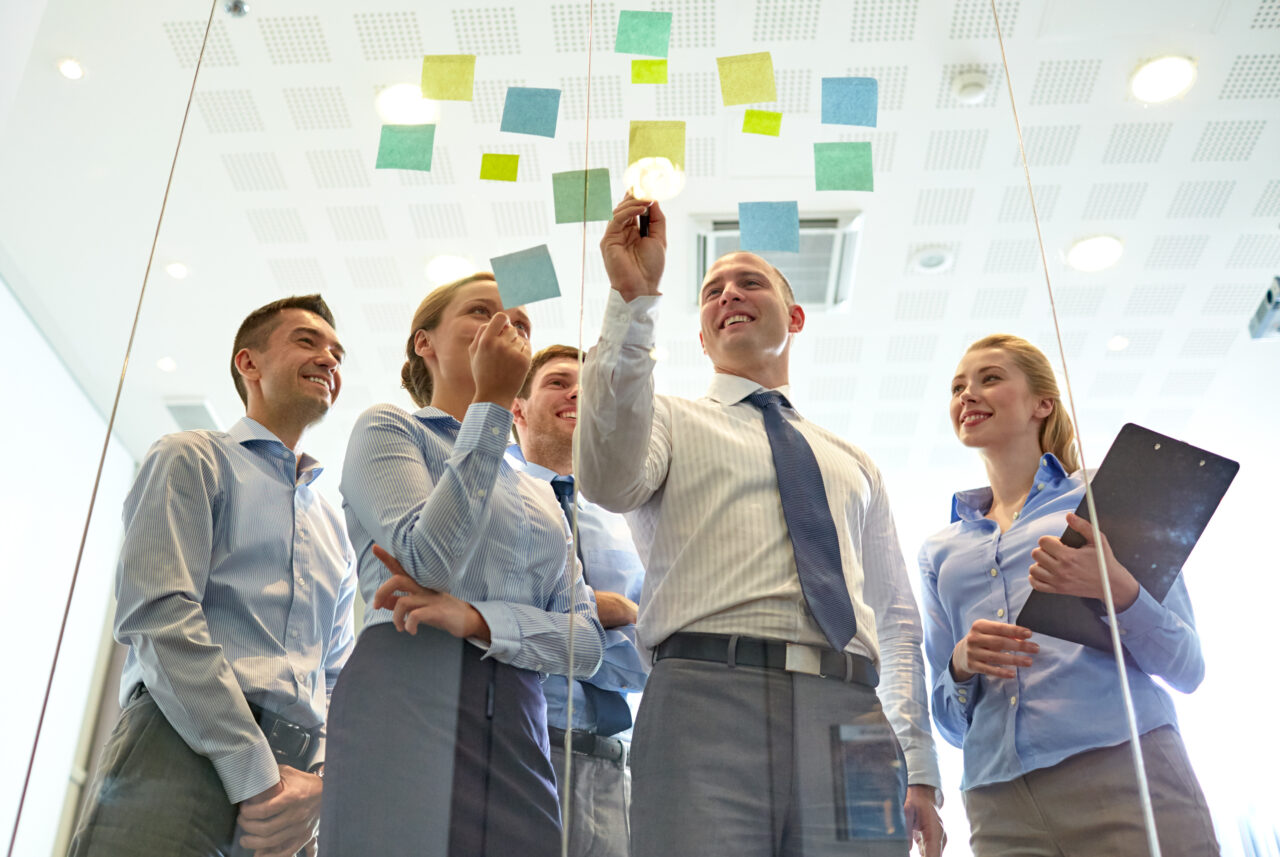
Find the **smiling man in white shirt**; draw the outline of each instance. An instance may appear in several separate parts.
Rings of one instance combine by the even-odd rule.
[[[647,571],[638,622],[640,640],[656,660],[634,732],[632,842],[635,857],[667,855],[905,855],[913,835],[929,857],[939,854],[945,838],[934,807],[939,779],[928,719],[920,624],[880,473],[864,451],[802,418],[789,403],[789,347],[806,320],[781,272],[753,253],[734,253],[714,261],[700,289],[701,341],[716,370],[707,396],[697,401],[653,395],[651,348],[665,256],[665,222],[660,207],[627,196],[617,207],[600,245],[612,287],[602,335],[583,368],[579,476],[584,494],[607,509],[626,513]],[[646,208],[651,218],[647,237],[635,225]]]

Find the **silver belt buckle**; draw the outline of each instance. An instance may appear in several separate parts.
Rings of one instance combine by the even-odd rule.
[[[816,676],[821,674],[821,650],[810,646],[792,643],[786,643],[785,670],[792,672],[797,672]]]

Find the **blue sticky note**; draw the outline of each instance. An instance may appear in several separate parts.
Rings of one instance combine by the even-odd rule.
[[[555,137],[561,90],[518,87],[508,87],[500,127],[500,131],[551,137]]]
[[[559,296],[560,288],[548,247],[546,244],[502,256],[491,258],[491,264],[504,308],[512,308]]]
[[[876,79],[864,77],[822,78],[822,104],[821,123],[826,124],[837,124],[875,127],[877,123],[878,83]]]
[[[739,203],[740,246],[743,251],[774,251],[799,252],[799,224],[798,201],[784,202],[751,202]]]

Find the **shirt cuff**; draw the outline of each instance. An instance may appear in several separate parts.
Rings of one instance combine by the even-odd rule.
[[[904,751],[908,774],[908,785],[919,786],[932,786],[937,794],[941,795],[941,778],[935,752],[931,746],[915,749],[909,752]]]
[[[322,733],[316,737],[315,750],[312,756],[309,770],[313,771],[318,766],[323,764],[325,760],[325,753],[327,740],[326,735]]]
[[[280,776],[278,764],[266,738],[262,735],[261,740],[230,755],[211,760],[222,783],[230,803],[237,804],[262,792],[279,782]]]
[[[1138,636],[1148,633],[1161,625],[1165,615],[1165,608],[1145,588],[1140,586],[1138,598],[1126,609],[1116,614],[1121,636]]]
[[[477,402],[469,405],[453,449],[473,449],[483,453],[503,456],[507,449],[513,418],[512,413],[504,408],[491,402]]]
[[[500,601],[474,602],[471,606],[481,614],[489,628],[490,640],[484,658],[492,658],[509,664],[520,651],[522,642],[518,620],[508,604]]]
[[[611,289],[605,313],[605,321],[600,338],[618,342],[622,345],[637,346],[652,348],[655,340],[655,327],[657,310],[662,296],[650,295],[636,297],[630,302],[625,301],[618,291]]]

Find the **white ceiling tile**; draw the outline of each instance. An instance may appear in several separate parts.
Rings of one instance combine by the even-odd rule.
[[[961,225],[968,222],[971,208],[975,192],[975,188],[923,188],[918,192],[913,223],[918,226],[947,225]]]
[[[1061,106],[1087,104],[1091,100],[1096,82],[1102,63],[1101,59],[1073,59],[1069,60],[1045,60],[1040,62],[1029,99],[1029,106]]]
[[[409,205],[410,218],[418,238],[429,240],[466,238],[470,231],[465,209],[462,203],[451,201],[413,204]]]
[[[408,301],[380,301],[363,303],[361,307],[368,328],[374,333],[403,335],[408,328],[416,307]],[[397,371],[404,360],[404,354],[388,354],[389,368],[394,367]]]
[[[817,39],[821,8],[821,0],[756,0],[752,34],[754,41],[770,43],[792,41],[809,41]]]
[[[863,341],[861,337],[837,336],[820,336],[817,340],[814,347],[815,362],[821,366],[829,366],[839,364],[850,364],[859,362],[862,353]]]
[[[1167,374],[1159,392],[1161,396],[1181,398],[1199,398],[1211,387],[1217,375],[1216,371],[1172,371]]]
[[[717,115],[720,99],[720,92],[716,72],[711,71],[670,72],[667,85],[655,87],[655,112],[658,117],[668,119],[682,119],[686,117],[711,117]]]
[[[484,147],[484,152],[498,154],[519,155],[518,170],[518,181],[523,182],[532,182],[541,181],[544,177],[537,146],[533,143],[524,143],[506,142],[505,137],[502,141],[493,143]]]
[[[898,400],[919,398],[927,391],[932,377],[926,373],[892,373],[883,376],[880,383],[879,397],[883,400]]]
[[[519,34],[520,29],[515,5],[506,7],[456,8],[451,11],[459,52],[493,56],[519,54],[521,50]]]
[[[1280,0],[1260,0],[1249,29],[1271,29],[1280,27]]]
[[[1004,321],[1015,321],[1021,316],[1028,292],[1028,288],[1018,287],[1001,288],[988,287],[977,289],[969,317],[976,320],[980,319],[992,324]]]
[[[246,89],[196,91],[194,98],[210,134],[259,132],[264,131],[264,126],[251,91]]]
[[[1003,103],[1002,98],[1004,78],[1000,63],[959,63],[943,65],[940,73],[935,105],[939,109],[955,108],[964,109],[991,108]],[[984,98],[979,101],[971,103],[962,102],[957,98],[953,89],[953,80],[958,74],[980,72],[986,75],[988,82],[988,88]]]
[[[1127,220],[1136,218],[1148,188],[1148,182],[1095,183],[1091,188],[1081,215],[1082,220]]]
[[[302,294],[323,291],[326,287],[326,282],[318,260],[313,257],[269,258],[267,265],[280,290],[285,294]]]
[[[870,142],[872,147],[873,174],[877,174],[890,172],[893,168],[897,139],[897,132],[865,129],[838,134],[836,140],[842,142]]]
[[[593,52],[612,51],[619,16],[615,2],[600,2],[593,5],[576,2],[552,4],[550,13],[555,51],[559,53],[576,53],[585,52],[588,42],[588,19],[591,22]]]
[[[1178,356],[1185,358],[1219,358],[1225,356],[1244,330],[1244,325],[1236,327],[1193,330],[1187,334]]]
[[[1185,181],[1180,183],[1166,214],[1170,218],[1215,218],[1221,215],[1236,185],[1236,181],[1226,180],[1208,180],[1204,181]]]
[[[936,289],[929,290],[906,290],[899,293],[896,302],[894,320],[912,322],[939,321],[945,318],[949,295],[948,291]]]
[[[915,434],[920,418],[919,410],[889,411],[878,409],[875,414],[872,421],[872,434],[877,436],[894,439],[907,438]]]
[[[846,68],[846,76],[875,78],[877,82],[878,111],[903,109],[909,68],[908,64],[881,66],[859,66]]]
[[[1176,436],[1185,430],[1194,413],[1194,409],[1178,408],[1154,408],[1143,418],[1143,425],[1161,433],[1172,436]]]
[[[256,19],[271,63],[279,65],[328,63],[332,60],[319,17],[309,15],[302,16],[262,17]]]
[[[1250,268],[1259,268],[1268,269],[1280,266],[1280,235],[1272,234],[1245,234],[1238,237],[1225,266],[1229,269]]]
[[[1265,185],[1252,212],[1253,217],[1271,217],[1280,215],[1280,180],[1273,179]]]
[[[1136,395],[1141,384],[1143,376],[1142,372],[1130,372],[1109,371],[1098,374],[1089,389],[1088,400],[1111,398],[1128,398]],[[1091,422],[1096,424],[1099,420],[1095,419]],[[1087,423],[1091,421],[1081,419]]]
[[[743,106],[753,108],[779,111],[790,114],[801,114],[814,112],[815,72],[811,69],[797,69],[775,68],[775,86],[777,94],[777,102],[763,102]],[[720,97],[719,87],[717,83],[713,89],[718,104]]]
[[[997,217],[999,223],[1031,223],[1033,219],[1029,193],[1025,184],[1006,186],[1003,192],[1001,204]],[[1047,221],[1052,219],[1061,190],[1060,185],[1033,185],[1036,199],[1036,211],[1041,221]]]
[[[891,363],[912,362],[924,362],[931,361],[936,353],[938,341],[935,335],[924,335],[900,334],[889,337],[886,349],[886,360]]]
[[[1157,163],[1173,128],[1173,122],[1131,122],[1117,124],[1113,126],[1102,157],[1102,164]]]
[[[1066,166],[1070,164],[1081,127],[1077,125],[1054,125],[1050,126],[1029,126],[1024,128],[1023,139],[1028,164],[1032,166]],[[1014,166],[1020,166],[1022,162],[1020,153],[1015,149],[1013,161]]]
[[[997,32],[996,22],[993,16],[990,0],[956,0],[953,11],[949,33],[950,39],[975,39],[996,38]],[[995,7],[999,17],[1000,30],[1005,40],[1009,40],[1014,36],[1020,7],[1020,0],[996,0]]]
[[[306,158],[317,187],[323,189],[355,189],[369,187],[371,183],[370,176],[372,170],[363,153],[354,149],[307,151]]]
[[[395,170],[402,186],[442,185],[452,184],[456,181],[448,148],[437,144],[433,147],[431,171],[411,170]]]
[[[975,170],[981,168],[989,133],[987,128],[971,129],[937,130],[930,132],[927,143],[924,168],[928,170]]]
[[[1185,285],[1145,284],[1134,287],[1125,306],[1124,315],[1134,317],[1157,317],[1174,315],[1186,290]]]
[[[1236,56],[1219,95],[1221,100],[1246,99],[1263,99],[1280,97],[1280,54],[1242,54]]]
[[[335,237],[339,241],[345,242],[386,240],[387,234],[379,208],[372,205],[328,207],[326,211]]]
[[[404,285],[397,260],[394,256],[369,256],[365,257],[349,257],[344,260],[353,285],[359,290],[401,289]]]
[[[252,192],[286,190],[287,186],[278,160],[274,152],[252,152],[248,153],[223,153],[220,157],[233,189],[237,191]]]
[[[168,38],[179,66],[184,69],[194,68],[199,57],[208,19],[196,20],[177,20],[163,22],[163,28]],[[240,64],[229,38],[224,22],[216,18],[209,28],[208,40],[201,63],[201,67],[234,67]]]
[[[1198,265],[1211,236],[1205,235],[1162,235],[1155,238],[1144,264],[1146,270],[1162,270],[1193,269]]]
[[[1200,311],[1200,315],[1250,316],[1260,303],[1263,295],[1263,287],[1256,283],[1217,284],[1210,290]]]
[[[307,243],[310,239],[296,208],[263,208],[246,210],[246,216],[257,243],[266,244]]]
[[[667,11],[673,13],[673,22],[669,47],[676,49],[703,48],[716,48],[718,32],[716,13],[717,0],[652,0],[652,11]]]
[[[1266,121],[1261,119],[1254,120],[1219,120],[1206,122],[1202,134],[1192,155],[1192,162],[1228,162],[1249,160],[1266,125]]]
[[[407,60],[420,60],[425,53],[416,12],[411,10],[391,11],[358,12],[352,15],[364,59],[368,61]]]
[[[619,76],[594,74],[590,80],[590,117],[592,122],[624,118],[623,95],[623,78]],[[564,120],[577,121],[587,119],[587,91],[588,79],[585,75],[560,78],[562,92],[560,106],[560,115]]]
[[[1121,328],[1114,331],[1115,335],[1122,336],[1129,341],[1127,347],[1118,351],[1108,350],[1106,359],[1123,361],[1151,357],[1155,355],[1163,339],[1164,331],[1156,329],[1135,329]]]
[[[550,231],[551,219],[547,201],[499,201],[491,204],[494,219],[499,235],[505,237],[543,237]]]
[[[1066,286],[1054,290],[1054,298],[1058,314],[1065,318],[1092,318],[1098,315],[1107,290],[1105,286]]]
[[[474,80],[472,100],[473,120],[478,124],[496,124],[500,123],[505,104],[507,89],[511,87],[524,87],[526,82],[522,79],[509,78],[496,80]]]
[[[628,143],[625,139],[592,139],[589,144],[589,156],[588,163],[584,165],[584,143],[579,140],[569,141],[568,146],[560,150],[561,158],[558,163],[558,171],[590,169],[605,167],[610,171],[610,178],[615,190],[621,194],[620,184],[627,164]]]
[[[716,158],[717,140],[713,137],[690,137],[687,142],[688,150],[687,154],[686,173],[690,178],[715,177],[718,173],[719,164]]]
[[[336,86],[309,87],[287,88],[283,90],[284,100],[295,126],[299,130],[338,130],[352,128],[351,121],[346,101],[340,87]]]
[[[852,10],[850,42],[910,41],[915,37],[917,12],[919,0],[872,0],[850,4]]]
[[[1028,239],[996,239],[990,242],[983,267],[983,272],[991,274],[1024,274],[1033,272],[1041,268],[1041,263],[1038,242],[1033,238]]]

